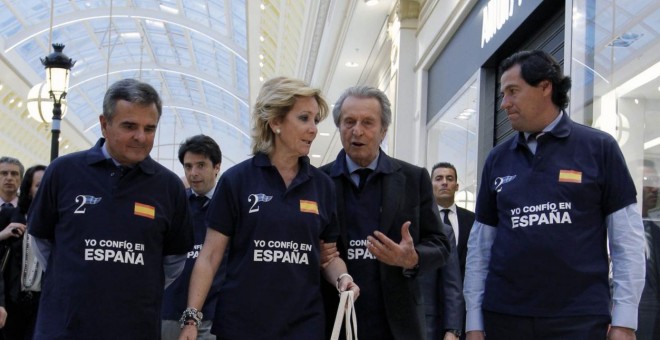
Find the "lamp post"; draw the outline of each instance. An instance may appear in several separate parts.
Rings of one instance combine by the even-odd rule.
[[[66,96],[69,84],[70,70],[76,62],[61,52],[66,45],[53,43],[54,52],[40,60],[46,69],[46,83],[50,96],[53,100],[53,106],[51,130],[52,134],[51,149],[51,162],[58,157],[59,145],[59,137],[61,125],[62,113],[61,105],[63,100]]]

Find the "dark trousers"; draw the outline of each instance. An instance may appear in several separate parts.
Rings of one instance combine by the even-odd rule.
[[[594,316],[558,317],[530,317],[520,316],[483,311],[486,338],[490,340],[497,340],[501,339],[512,340],[597,340],[605,340],[610,322],[610,317],[598,315]]]
[[[20,301],[15,302],[8,299],[6,308],[8,313],[7,320],[5,326],[2,330],[5,340],[25,340],[32,339],[35,325],[39,298],[40,293],[32,293],[29,297],[22,293],[21,294]]]

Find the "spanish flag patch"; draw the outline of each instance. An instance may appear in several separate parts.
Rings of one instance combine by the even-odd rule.
[[[153,219],[155,218],[155,207],[153,206],[135,202],[134,209],[134,213],[135,215]]]
[[[316,202],[315,201],[301,200],[300,201],[300,211],[303,212],[310,213],[319,214],[318,210],[318,206]]]
[[[571,170],[560,170],[559,175],[559,182],[581,183],[582,183],[582,173],[581,171]]]

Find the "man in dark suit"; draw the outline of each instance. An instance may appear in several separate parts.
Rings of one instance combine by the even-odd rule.
[[[4,275],[5,266],[10,262],[10,256],[12,251],[20,251],[20,246],[20,242],[15,242],[25,231],[25,224],[17,223],[12,223],[13,217],[17,214],[18,200],[18,190],[21,183],[24,170],[24,166],[18,159],[11,157],[4,156],[0,158],[0,261],[3,267],[0,276],[5,276]],[[0,328],[4,327],[7,316],[5,305],[4,278],[0,277],[0,324]],[[0,340],[5,337],[0,332]],[[11,248],[15,248],[16,244],[19,248],[11,250]]]
[[[442,225],[433,197],[429,175],[426,170],[388,156],[380,148],[391,120],[390,102],[382,91],[372,87],[360,86],[348,88],[340,97],[333,108],[334,120],[339,129],[343,148],[336,160],[322,168],[335,182],[338,202],[337,207],[340,226],[340,237],[337,243],[340,255],[346,262],[349,270],[363,289],[356,303],[359,338],[363,340],[412,339],[417,340],[426,338],[425,320],[419,276],[434,271],[446,262],[449,256],[449,242],[442,230]],[[328,290],[327,298],[328,310],[337,309],[336,291]],[[330,249],[330,253],[336,254],[336,250]],[[335,313],[327,313],[331,318]]]
[[[444,161],[433,166],[431,176],[433,187],[433,191],[435,198],[441,217],[446,224],[451,224],[455,236],[457,240],[456,246],[458,251],[462,279],[464,277],[467,251],[467,243],[470,232],[475,219],[475,214],[469,210],[459,207],[455,203],[455,195],[459,188],[456,168],[451,164]]]
[[[181,313],[188,307],[187,303],[190,279],[195,262],[203,246],[207,229],[204,220],[210,200],[214,193],[221,166],[222,154],[219,146],[212,137],[201,134],[186,139],[179,147],[178,157],[184,169],[185,179],[189,186],[186,190],[186,194],[189,200],[189,206],[193,217],[194,235],[194,244],[188,251],[184,268],[181,274],[164,292],[162,309],[161,340],[175,340],[179,338],[185,318],[181,318]],[[215,335],[211,334],[212,323],[214,319],[220,286],[225,274],[225,263],[223,263],[216,273],[210,290],[202,308],[203,319],[198,326],[197,339],[203,340],[215,339]]]
[[[430,333],[434,334],[433,339],[465,339],[464,331],[465,315],[465,303],[462,293],[467,251],[467,241],[475,217],[474,213],[455,205],[455,195],[459,188],[456,168],[450,163],[442,162],[434,165],[431,174],[433,193],[445,226],[450,229],[452,235],[457,237],[451,237],[452,247],[452,258],[456,256],[456,262],[451,261],[428,279],[428,288],[423,289],[425,293],[430,295],[437,294],[437,299],[426,299],[427,309],[427,318],[435,316],[435,322],[428,325]]]

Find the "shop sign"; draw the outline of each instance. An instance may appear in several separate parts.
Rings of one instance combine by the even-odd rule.
[[[481,47],[482,48],[488,43],[509,19],[513,16],[515,7],[521,7],[523,0],[489,0],[482,10],[482,24]]]

